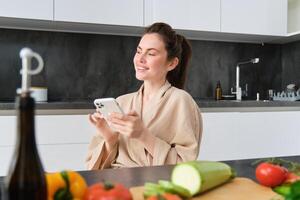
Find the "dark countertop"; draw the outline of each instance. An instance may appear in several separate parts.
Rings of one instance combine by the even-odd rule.
[[[300,101],[292,102],[284,101],[263,101],[247,100],[243,101],[229,100],[224,100],[218,101],[206,99],[195,99],[195,100],[201,109],[218,108],[241,108],[250,107],[248,108],[255,107],[281,107],[290,108],[288,107],[296,108],[298,107],[300,111]],[[94,107],[92,101],[88,102],[89,101],[67,102],[61,102],[55,101],[57,102],[37,102],[36,107],[39,110],[48,110],[71,109],[94,109]],[[0,110],[14,110],[15,108],[14,102],[1,102],[0,100]]]
[[[293,101],[295,102],[287,101],[273,101],[263,100],[259,101],[253,100],[245,100],[241,101],[233,100],[223,100],[219,101],[211,100],[203,100],[195,99],[198,104],[200,108],[219,107],[300,107],[300,101]]]
[[[94,109],[94,107],[92,101],[90,102],[83,101],[81,102],[62,102],[56,101],[54,102],[36,102],[36,108],[38,109],[45,110],[64,109]],[[0,110],[14,110],[15,108],[15,103],[13,102],[1,102],[0,100]]]
[[[174,166],[175,165],[166,165],[164,166],[143,167],[133,168],[110,169],[91,171],[83,171],[79,172],[84,176],[87,181],[88,185],[101,181],[105,180],[109,180],[113,182],[120,182],[127,186],[127,187],[140,186],[144,185],[145,182],[156,182],[161,179],[170,180],[171,172]],[[236,172],[238,177],[246,177],[255,180],[255,166],[251,164],[258,159],[248,159],[244,160],[224,161],[224,162],[230,165]],[[292,156],[288,157],[281,157],[287,160],[293,161],[300,162],[300,156]]]
[[[123,184],[127,187],[140,186],[144,185],[145,182],[156,182],[161,179],[169,180],[174,165],[167,165],[163,166],[159,166],[143,167],[131,168],[111,169],[88,171],[81,171],[79,172],[85,179],[89,185],[106,180],[113,182],[119,182]],[[246,177],[255,180],[255,166],[252,165],[253,161],[258,159],[248,159],[246,160],[224,161],[226,163],[230,165],[236,172],[238,177]],[[291,156],[289,157],[281,157],[287,160],[300,162],[300,156]],[[3,185],[3,177],[0,177],[0,184]]]

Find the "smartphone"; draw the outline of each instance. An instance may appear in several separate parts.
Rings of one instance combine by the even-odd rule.
[[[112,125],[111,123],[106,120],[109,114],[113,112],[120,113],[124,115],[124,111],[122,109],[119,105],[117,101],[113,98],[99,98],[101,99],[96,99],[94,100],[94,104],[96,107],[97,112],[100,112],[104,117],[104,118],[107,122],[110,127],[113,131],[116,131]]]
[[[94,102],[95,107],[96,105],[96,110],[102,114],[103,114],[104,117],[107,117],[109,114],[110,113],[114,112],[123,114],[124,116],[124,113],[122,109],[119,105],[117,101],[113,98],[102,98],[98,99],[95,99]]]

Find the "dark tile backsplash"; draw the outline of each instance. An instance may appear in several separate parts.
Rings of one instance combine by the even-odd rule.
[[[137,90],[140,84],[135,78],[133,64],[132,62],[136,47],[139,41],[139,37],[104,35],[35,31],[0,29],[0,100],[14,100],[16,88],[20,87],[21,79],[20,73],[21,63],[19,52],[22,47],[26,46],[41,54],[45,63],[44,72],[32,78],[32,86],[48,86],[48,101],[89,101],[99,97],[114,97]],[[193,54],[188,76],[186,88],[195,98],[212,98],[216,82],[220,79],[224,94],[228,94],[235,83],[235,70],[237,62],[244,61],[258,56],[261,61],[257,64],[250,64],[242,66],[240,71],[241,87],[248,83],[248,95],[254,99],[258,91],[264,97],[268,89],[283,90],[286,85],[293,82],[300,84],[300,41],[284,45],[270,44],[268,45],[205,41],[191,41]]]
[[[248,64],[240,66],[240,84],[244,89],[246,84],[248,84],[248,96],[254,98],[258,91],[263,97],[266,92],[270,88],[279,90],[281,85],[281,46],[268,44],[263,45],[253,44],[219,42],[201,41],[192,41],[193,53],[192,63],[189,75],[189,80],[186,88],[196,97],[203,98],[212,98],[213,96],[217,81],[220,80],[224,94],[230,94],[230,88],[235,86],[236,74],[236,66],[238,62],[246,61],[252,58],[259,57],[261,61],[257,64]]]
[[[285,86],[291,83],[294,83],[299,86],[300,86],[300,41],[296,42],[295,42],[283,45],[282,48],[282,87],[287,87]]]

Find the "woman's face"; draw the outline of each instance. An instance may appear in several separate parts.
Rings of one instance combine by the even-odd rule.
[[[166,75],[168,71],[172,70],[174,68],[172,62],[167,60],[167,52],[165,48],[165,44],[161,38],[157,33],[152,33],[148,34],[145,34],[141,39],[137,48],[136,53],[134,57],[134,64],[136,73],[136,77],[138,80],[149,81],[161,81],[166,79]]]

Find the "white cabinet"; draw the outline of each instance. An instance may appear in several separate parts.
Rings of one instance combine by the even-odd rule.
[[[287,33],[287,0],[221,0],[221,32],[236,33],[253,34],[262,35],[285,36]]]
[[[205,160],[230,160],[256,158],[266,157],[283,156],[300,155],[300,140],[299,127],[300,111],[292,111],[290,112],[234,112],[212,113],[203,113],[203,121],[204,127],[202,141],[200,149],[200,153],[198,159]]]
[[[220,0],[162,0],[145,0],[145,25],[153,24],[151,23],[156,22],[165,22],[169,24],[174,28],[179,29],[191,30],[206,31],[220,31]]]
[[[55,14],[54,18],[56,21],[75,22],[90,23],[101,24],[118,25],[139,26],[143,26],[143,0],[121,0],[123,1],[115,0],[91,0],[87,1],[83,0],[53,0],[56,2],[54,3],[55,7],[54,10]]]
[[[165,22],[169,24],[180,33],[191,39],[244,42],[253,42],[257,43],[273,41],[282,38],[287,35],[287,30],[288,0],[124,0],[120,1],[116,0],[43,0],[45,1],[31,0],[26,1],[18,0],[14,0],[8,1],[0,0],[0,27],[36,30],[48,30],[74,32],[96,33],[109,34],[140,36],[145,27],[155,22]],[[299,18],[298,9],[293,9],[294,5],[299,6],[298,0],[289,0],[289,17],[293,15],[293,20],[289,20],[289,29],[293,31],[299,27],[297,19]]]
[[[89,123],[87,115],[36,115],[36,137],[39,153],[46,171],[58,171],[66,169],[77,170],[85,170],[85,159],[87,152],[89,142],[92,136],[95,131],[93,126]],[[1,129],[0,134],[0,176],[6,175],[13,153],[16,137],[16,116],[0,116],[0,125]]]
[[[22,18],[32,19],[47,20],[53,20],[53,0],[25,0],[27,1],[21,0],[0,0],[0,17]]]
[[[300,1],[298,0],[288,0],[288,33],[292,33],[296,32],[299,33],[300,31]]]
[[[277,112],[206,112],[202,113],[204,127],[198,160],[231,160],[255,158],[281,156],[300,155],[300,140],[299,127],[300,111],[279,111]],[[88,115],[36,115],[36,133],[39,152],[46,171],[59,171],[64,169],[79,170],[85,170],[85,159],[87,152],[89,142],[95,131],[94,127],[88,123]],[[14,148],[16,132],[16,116],[0,116],[0,125],[1,129],[0,134],[0,176],[6,175]]]

